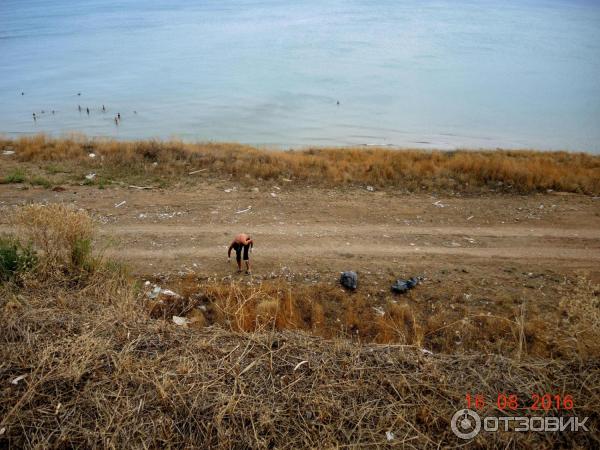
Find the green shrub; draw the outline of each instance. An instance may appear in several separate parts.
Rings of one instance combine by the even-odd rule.
[[[29,180],[32,185],[37,185],[42,186],[47,189],[51,187],[52,183],[47,179],[42,177],[35,177]]]
[[[94,259],[92,256],[92,246],[91,239],[84,238],[80,238],[75,240],[72,245],[71,254],[71,263],[74,268],[87,271],[92,271],[93,267]]]
[[[24,171],[21,169],[15,169],[15,170],[6,176],[2,181],[7,184],[14,183],[22,183],[25,181],[26,177]]]
[[[20,273],[32,270],[35,266],[37,262],[37,257],[35,252],[30,245],[26,246],[22,245],[18,240],[9,237],[7,238],[0,237],[0,282],[4,282],[12,279]]]

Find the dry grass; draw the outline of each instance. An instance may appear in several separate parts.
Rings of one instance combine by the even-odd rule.
[[[474,305],[470,308],[446,307],[433,312],[413,297],[386,297],[376,301],[367,289],[349,293],[334,284],[324,283],[309,285],[278,279],[249,283],[245,282],[199,281],[193,277],[173,281],[169,284],[181,297],[160,296],[154,300],[144,299],[144,305],[152,318],[168,320],[174,315],[193,317],[195,328],[216,325],[237,332],[250,332],[298,330],[329,339],[348,339],[358,343],[397,344],[418,346],[447,354],[462,354],[476,351],[499,354],[519,358],[523,356],[593,359],[600,359],[600,310],[598,297],[600,290],[583,275],[574,282],[560,286],[561,298],[554,307],[522,301],[517,305],[502,301],[498,307],[501,311],[491,313],[489,308]]]
[[[416,314],[406,305],[389,306],[387,327],[408,344],[364,344],[356,339],[323,339],[301,331],[286,330],[308,318],[313,329],[330,320],[326,298],[336,302],[349,295],[321,289],[312,302],[299,301],[285,284],[253,287],[215,284],[155,308],[127,276],[99,261],[81,278],[70,256],[79,238],[88,236],[88,221],[77,211],[62,208],[63,221],[56,221],[52,210],[33,205],[17,212],[14,221],[27,220],[31,228],[27,230],[41,261],[34,274],[24,273],[17,280],[0,286],[0,446],[18,448],[279,448],[404,447],[423,448],[457,447],[465,444],[450,432],[449,421],[455,411],[465,406],[465,394],[482,394],[488,402],[481,414],[502,415],[494,406],[498,392],[517,394],[523,403],[531,404],[531,393],[573,395],[575,408],[571,413],[552,409],[546,414],[590,416],[591,432],[569,433],[481,433],[472,443],[479,448],[595,448],[600,440],[598,418],[600,369],[596,343],[588,346],[586,340],[598,342],[598,289],[582,279],[576,294],[565,292],[564,313],[572,327],[565,325],[565,336],[575,339],[570,356],[561,358],[533,358],[522,348],[518,358],[489,353],[455,355],[423,353],[420,341],[409,336],[423,336]],[[197,327],[184,328],[160,317],[179,311],[197,319]],[[361,310],[347,303],[344,312],[347,322],[361,325]],[[196,306],[209,299],[215,305],[199,316]],[[522,330],[527,319],[513,318]],[[41,228],[49,233],[42,239],[36,237]],[[527,332],[516,329],[517,341]],[[217,320],[224,326],[203,326]],[[51,239],[63,239],[58,247]]]
[[[60,163],[65,171],[72,172],[83,181],[83,175],[89,171],[98,173],[97,182],[103,184],[125,180],[159,184],[185,181],[193,183],[202,176],[226,176],[248,183],[258,180],[274,179],[323,185],[339,185],[352,184],[399,188],[412,191],[445,189],[466,192],[486,190],[527,193],[549,189],[598,195],[600,191],[600,157],[583,153],[522,151],[454,151],[390,150],[357,148],[335,149],[310,149],[303,151],[269,151],[236,144],[191,144],[175,141],[160,142],[156,141],[121,142],[108,140],[89,140],[83,137],[53,139],[41,135],[13,140],[0,140],[0,148],[13,148],[20,163]],[[89,158],[88,153],[94,153],[97,158]],[[194,175],[188,173],[203,170]]]

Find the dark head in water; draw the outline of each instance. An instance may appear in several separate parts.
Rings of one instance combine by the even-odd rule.
[[[119,114],[118,112],[117,117],[120,121],[121,117],[120,112]]]

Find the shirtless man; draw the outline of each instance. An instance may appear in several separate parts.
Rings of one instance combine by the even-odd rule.
[[[249,258],[249,252],[253,246],[253,241],[250,235],[242,233],[236,236],[232,242],[228,249],[228,258],[230,261],[232,248],[236,251],[236,259],[238,267],[238,273],[242,271],[241,261],[242,259],[242,249],[243,251],[243,258],[245,262],[246,268],[246,275],[251,273]]]

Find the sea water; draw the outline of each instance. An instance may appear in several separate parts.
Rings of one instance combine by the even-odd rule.
[[[528,148],[600,151],[600,1],[596,0],[370,0],[163,0],[0,0],[0,133],[8,137],[41,132],[58,136],[73,133],[124,139],[173,137],[191,141],[234,141],[277,148],[352,145],[380,145],[435,148]]]

